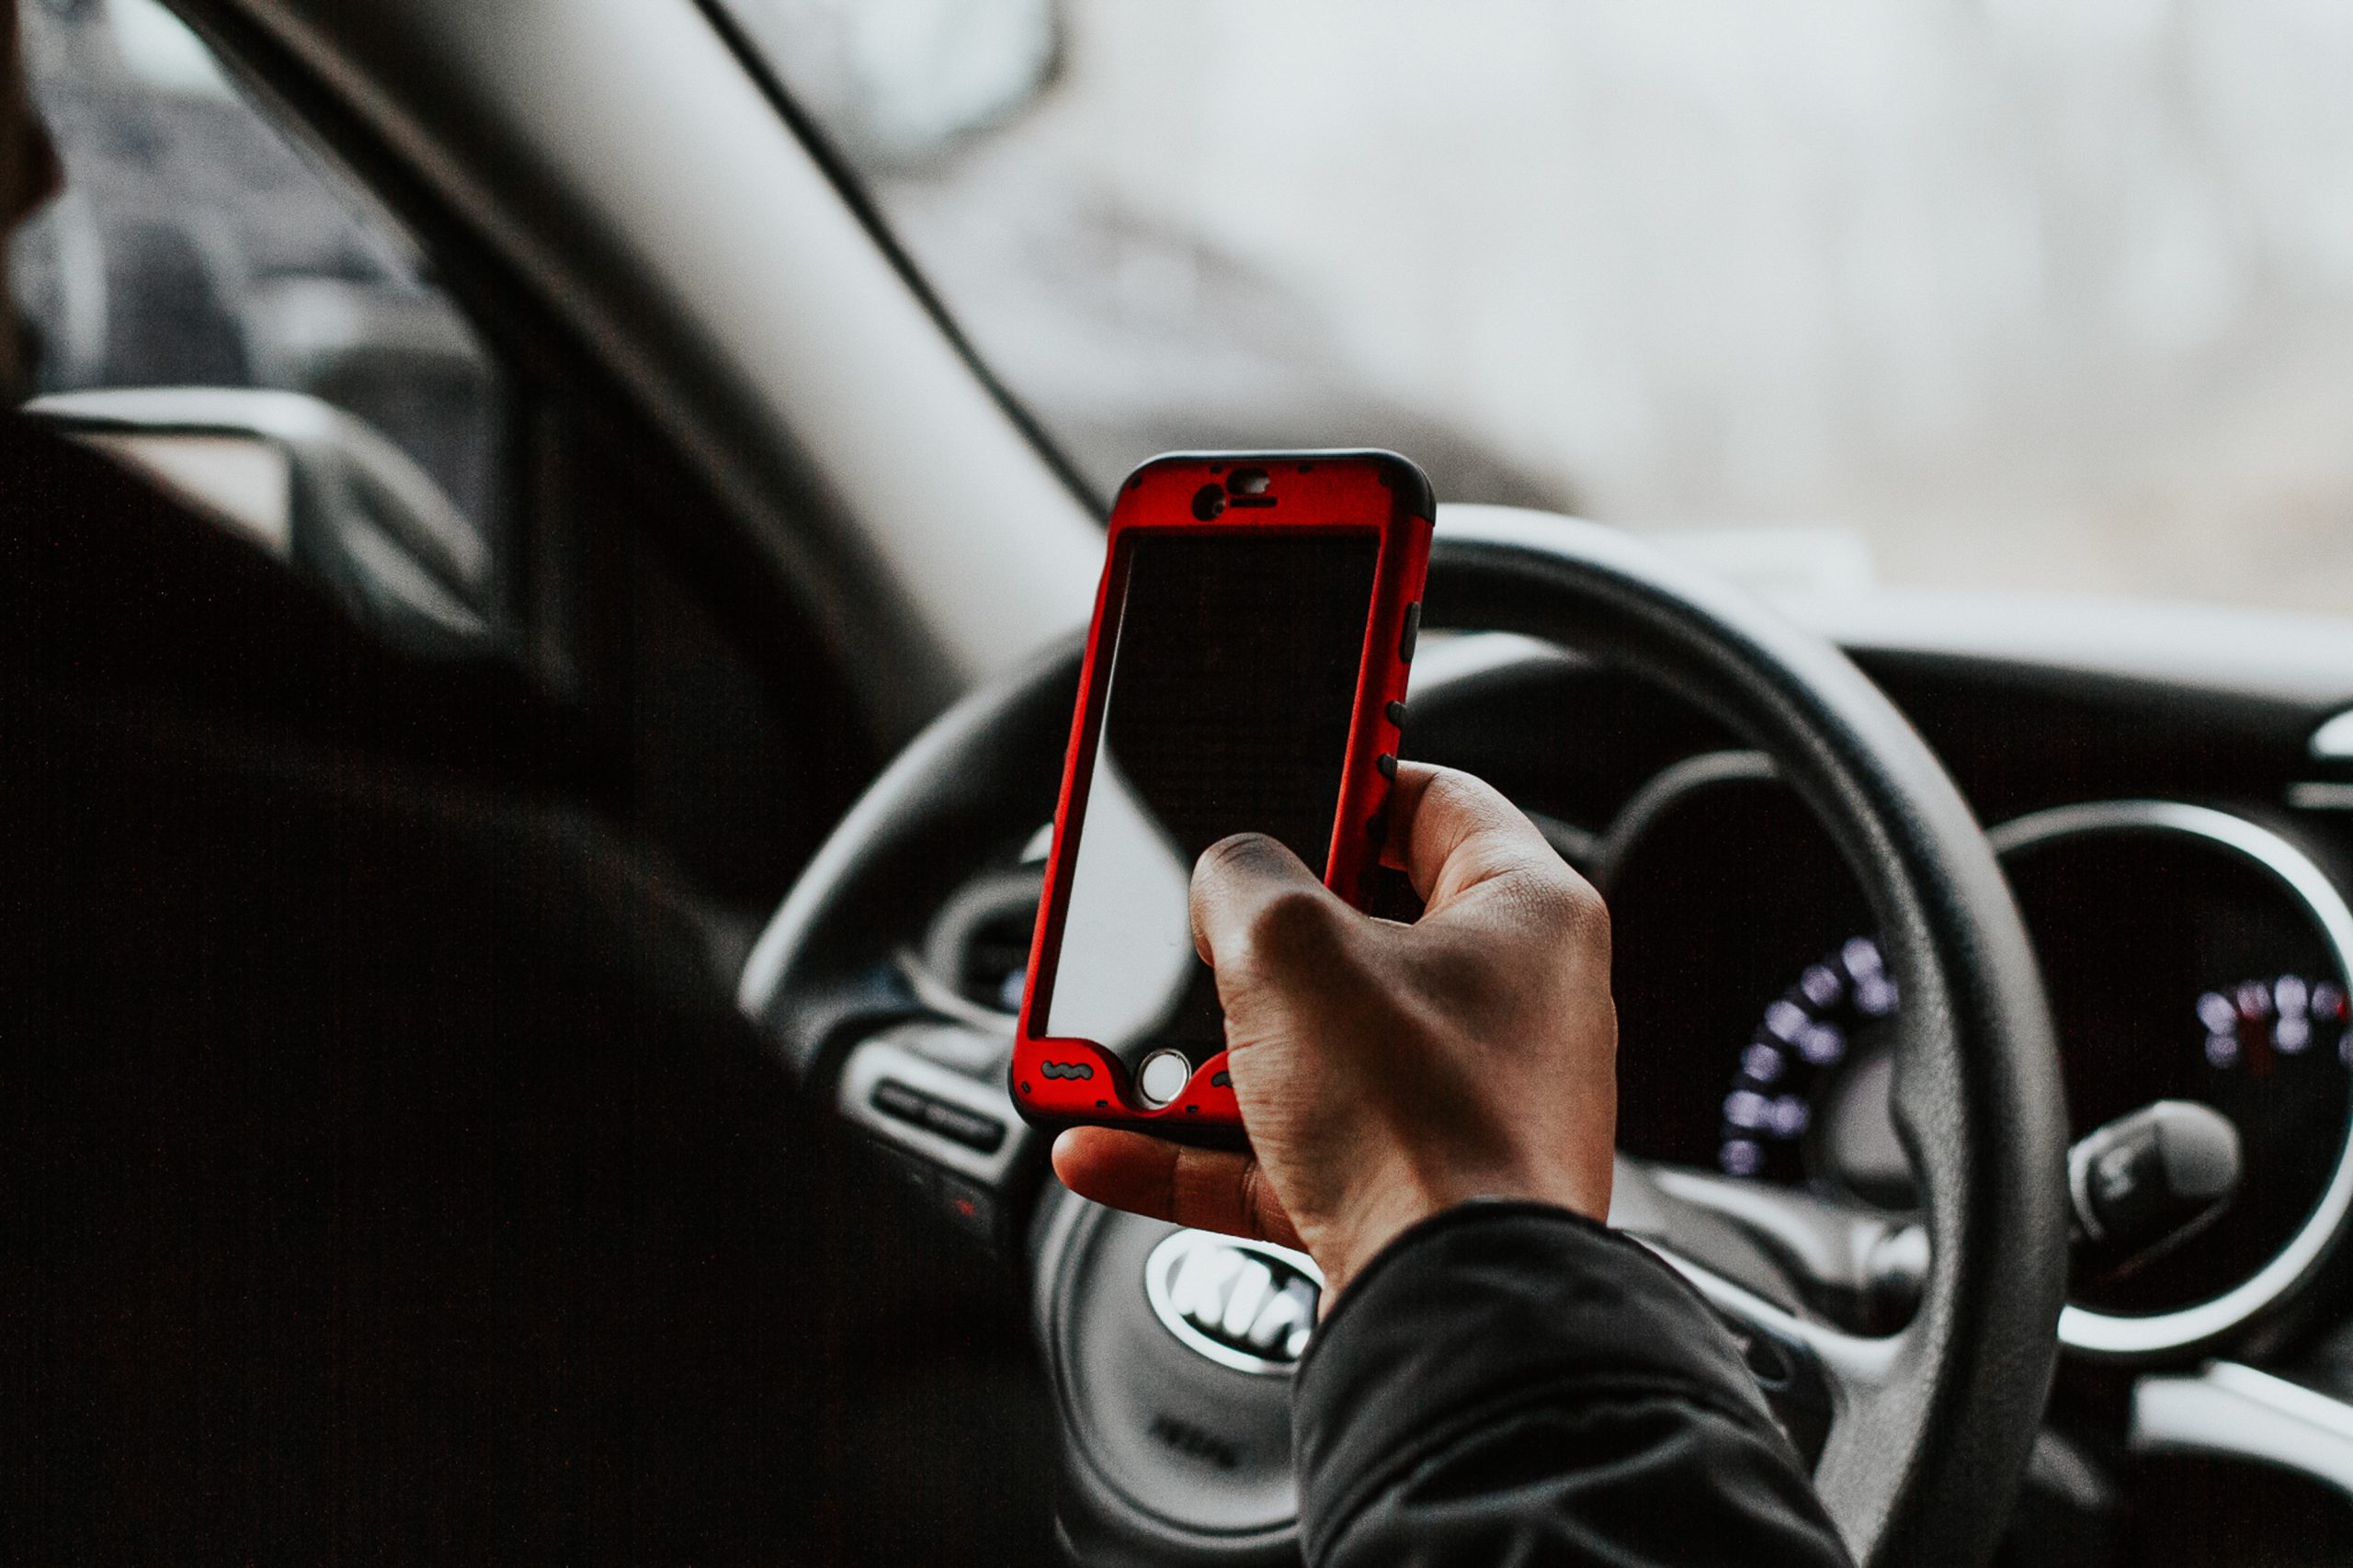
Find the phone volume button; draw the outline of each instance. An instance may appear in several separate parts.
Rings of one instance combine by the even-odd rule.
[[[1409,605],[1404,612],[1404,626],[1399,647],[1399,657],[1402,664],[1410,665],[1415,655],[1423,613],[1422,602],[1417,600]]]

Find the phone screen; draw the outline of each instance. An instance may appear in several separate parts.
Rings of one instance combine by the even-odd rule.
[[[1231,528],[1195,533],[1143,529],[1125,536],[1115,569],[1116,626],[1103,629],[1097,658],[1110,661],[1055,962],[1031,1011],[1050,1036],[1089,1040],[1134,1062],[1142,1045],[1180,1049],[1195,1067],[1223,1045],[1213,985],[1192,948],[1187,903],[1192,865],[1205,848],[1234,832],[1261,831],[1283,842],[1320,878],[1327,867],[1378,560],[1379,536],[1370,529],[1320,531]]]

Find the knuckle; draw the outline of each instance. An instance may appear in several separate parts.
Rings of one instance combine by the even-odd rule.
[[[1450,771],[1440,776],[1432,788],[1447,813],[1495,847],[1495,851],[1515,858],[1556,858],[1532,820],[1518,805],[1486,780],[1467,773]]]
[[[1606,902],[1595,887],[1582,877],[1572,874],[1562,880],[1565,920],[1574,929],[1607,943],[1611,928],[1611,915]]]
[[[1578,932],[1597,926],[1606,927],[1608,917],[1606,906],[1594,887],[1563,864],[1550,867],[1532,868],[1520,879],[1524,896],[1532,914],[1549,926]]]
[[[1443,804],[1453,805],[1467,798],[1471,794],[1472,776],[1451,767],[1432,767],[1425,799],[1433,799]]]
[[[1268,1239],[1262,1206],[1265,1188],[1265,1178],[1261,1166],[1256,1159],[1244,1162],[1237,1175],[1234,1200],[1239,1220],[1246,1234],[1253,1240],[1264,1241]]]
[[[1470,774],[1449,768],[1437,768],[1424,794],[1424,809],[1434,809],[1441,817],[1464,817],[1482,823],[1495,820],[1501,799],[1490,787]]]
[[[1611,917],[1604,899],[1589,882],[1563,866],[1555,871],[1535,872],[1518,879],[1516,889],[1520,914],[1529,928],[1572,949],[1590,953],[1606,965],[1611,948]]]

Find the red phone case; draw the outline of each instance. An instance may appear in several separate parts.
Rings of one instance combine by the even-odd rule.
[[[1358,908],[1369,903],[1400,733],[1396,717],[1405,695],[1432,532],[1433,493],[1420,471],[1404,458],[1381,451],[1176,454],[1150,460],[1124,482],[1109,521],[1105,566],[1086,650],[1009,1077],[1012,1097],[1025,1118],[1046,1128],[1082,1124],[1131,1126],[1189,1142],[1233,1142],[1240,1140],[1240,1115],[1222,1050],[1196,1067],[1180,1095],[1158,1108],[1137,1098],[1126,1062],[1094,1040],[1039,1036],[1032,1021],[1042,974],[1051,983],[1077,849],[1070,826],[1082,817],[1103,709],[1107,669],[1099,660],[1107,612],[1123,571],[1122,541],[1137,530],[1313,529],[1364,528],[1381,536],[1370,608],[1324,883]],[[1263,496],[1230,496],[1222,513],[1206,519],[1196,512],[1196,497],[1242,470],[1263,470],[1268,482]]]

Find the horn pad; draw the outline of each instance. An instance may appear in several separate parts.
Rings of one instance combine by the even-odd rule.
[[[1082,1561],[1117,1562],[1147,1558],[1154,1546],[1179,1546],[1195,1559],[1295,1563],[1297,1500],[1290,1462],[1290,1367],[1299,1308],[1313,1323],[1315,1280],[1282,1253],[1104,1209],[1048,1185],[1051,1197],[1040,1219],[1038,1297],[1042,1339],[1066,1435],[1061,1521]]]

